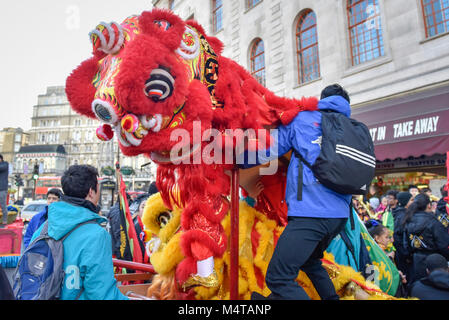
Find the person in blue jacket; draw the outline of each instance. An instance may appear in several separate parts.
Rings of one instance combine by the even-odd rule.
[[[34,232],[39,229],[41,225],[43,225],[47,219],[48,215],[48,206],[52,203],[60,200],[62,193],[59,189],[55,188],[51,188],[47,193],[47,206],[40,212],[32,217],[26,229],[25,235],[23,237],[23,251],[27,248],[31,242]],[[0,264],[5,268],[16,268],[20,259],[20,256],[5,256],[0,258]]]
[[[266,281],[268,287],[272,293],[268,299],[279,299],[308,300],[308,296],[304,290],[295,280],[300,270],[304,271],[309,277],[321,298],[325,300],[339,300],[338,296],[327,272],[322,265],[320,259],[332,240],[344,227],[349,216],[351,196],[339,194],[327,188],[318,182],[311,170],[305,165],[303,171],[303,181],[302,200],[298,201],[298,187],[299,161],[298,157],[292,157],[287,174],[286,199],[288,206],[288,224],[280,237],[267,270]],[[275,145],[269,151],[267,158],[261,160],[260,154],[256,164],[244,164],[242,168],[246,168],[268,162],[287,153],[292,150],[299,152],[306,161],[313,165],[320,153],[322,136],[321,122],[322,116],[319,111],[305,111],[299,113],[290,124],[279,126]],[[340,85],[336,84],[326,87],[321,94],[321,99],[318,104],[318,110],[327,110],[341,113],[350,118],[351,113],[349,94]],[[254,293],[252,299],[264,299]]]
[[[109,234],[102,226],[106,224],[107,219],[99,215],[99,209],[98,205],[100,194],[98,179],[98,171],[94,167],[86,165],[73,165],[65,172],[61,179],[61,183],[64,194],[59,202],[56,202],[49,206],[48,215],[48,235],[57,240],[62,238],[79,224],[90,221],[95,222],[83,225],[74,231],[63,241],[64,253],[64,261],[63,265],[65,273],[61,294],[61,300],[72,300],[76,299],[83,300],[129,300],[119,290],[114,276],[112,254],[111,238]],[[32,241],[40,234],[43,226],[34,233]]]
[[[59,189],[55,188],[51,188],[47,193],[47,206],[40,212],[32,217],[26,229],[25,234],[23,238],[24,248],[26,249],[30,243],[30,241],[35,231],[47,220],[48,214],[48,206],[55,202],[59,201],[61,199],[62,193]]]

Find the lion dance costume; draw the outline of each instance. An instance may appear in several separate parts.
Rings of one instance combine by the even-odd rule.
[[[230,176],[226,173],[236,165],[223,160],[230,154],[233,160],[235,148],[242,143],[243,136],[228,134],[228,130],[253,130],[258,133],[291,122],[300,111],[316,110],[318,100],[314,98],[289,99],[278,97],[261,85],[241,66],[222,55],[223,44],[216,38],[207,36],[202,27],[194,21],[185,22],[168,10],[155,9],[126,19],[121,24],[101,22],[89,35],[93,46],[93,56],[79,65],[66,80],[66,91],[69,102],[75,111],[88,117],[98,119],[103,123],[97,130],[97,138],[106,141],[116,136],[123,154],[127,156],[145,155],[158,165],[157,186],[161,193],[162,204],[170,212],[177,212],[174,227],[176,244],[168,248],[169,256],[177,262],[165,271],[154,254],[151,260],[154,265],[159,265],[161,273],[172,271],[175,267],[174,277],[176,285],[186,288],[199,285],[206,290],[215,290],[221,282],[216,272],[226,257],[227,239],[225,219],[230,208]],[[206,151],[214,158],[222,161],[206,162],[201,160]],[[262,142],[269,143],[269,133],[256,136]],[[206,149],[213,138],[221,148]],[[261,270],[266,269],[266,258],[259,261]],[[254,279],[260,284],[263,274],[259,271]],[[203,297],[211,297],[214,293],[203,293]],[[261,244],[258,250],[265,250],[266,244]],[[262,221],[267,218],[259,216],[258,220]]]
[[[170,11],[156,9],[126,19],[123,23],[101,23],[89,34],[93,45],[93,57],[83,62],[67,79],[66,88],[68,100],[75,111],[89,117],[98,119],[104,123],[97,131],[97,136],[103,140],[110,140],[116,135],[123,153],[128,156],[145,154],[158,164],[157,184],[166,205],[172,208],[172,202],[183,208],[181,223],[183,233],[181,244],[185,258],[177,269],[177,281],[184,283],[201,268],[213,269],[213,257],[221,257],[227,248],[227,242],[221,222],[229,210],[230,177],[224,172],[232,168],[232,164],[207,164],[201,161],[201,152],[211,139],[211,133],[218,130],[226,140],[226,130],[245,129],[257,130],[289,122],[302,110],[316,110],[318,100],[314,98],[298,100],[279,98],[262,86],[245,70],[233,61],[220,55],[223,47],[218,39],[207,36],[201,26],[193,21],[184,22]],[[171,141],[171,134],[180,128],[189,133],[188,139]],[[179,145],[183,151],[181,155],[170,152]],[[172,192],[175,186],[179,189],[179,196],[175,197]],[[194,137],[199,135],[201,139],[198,144]],[[233,138],[232,146],[240,142]]]

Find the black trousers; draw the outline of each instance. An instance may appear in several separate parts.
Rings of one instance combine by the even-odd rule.
[[[312,282],[322,300],[338,300],[339,298],[332,283],[327,272],[322,265],[321,260],[323,253],[327,248],[332,240],[344,227],[348,218],[336,219],[310,218],[296,217],[289,217],[289,222],[279,239],[273,255],[268,267],[266,277],[266,282],[268,287],[272,293],[269,297],[271,299],[294,300],[309,300],[308,296],[302,287],[295,281],[300,270],[304,271]]]

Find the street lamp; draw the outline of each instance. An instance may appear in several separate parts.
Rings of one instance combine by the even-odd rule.
[[[36,193],[37,181],[39,178],[39,167],[36,163],[34,166],[33,173],[32,177],[34,181],[34,185],[33,200],[37,199],[36,198]]]

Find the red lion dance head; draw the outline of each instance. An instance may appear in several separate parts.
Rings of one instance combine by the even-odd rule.
[[[233,61],[221,56],[223,45],[217,38],[207,36],[202,27],[194,21],[185,22],[170,11],[156,9],[128,18],[122,23],[101,23],[90,34],[93,47],[93,57],[85,61],[68,77],[66,85],[67,96],[73,109],[83,115],[100,120],[103,124],[97,131],[97,136],[103,140],[110,140],[116,134],[122,152],[129,156],[144,154],[158,164],[157,185],[167,206],[171,208],[173,202],[183,208],[181,223],[183,232],[181,245],[185,258],[177,269],[176,276],[179,283],[184,284],[186,280],[208,274],[201,269],[213,267],[213,257],[221,256],[226,249],[227,241],[220,223],[229,210],[230,178],[224,171],[232,168],[233,164],[194,162],[184,163],[179,161],[194,158],[211,139],[211,130],[225,134],[225,130],[246,129],[262,130],[288,123],[302,110],[316,110],[318,100],[314,98],[294,100],[278,97],[261,85],[245,70]],[[173,138],[175,129],[188,133],[188,139]],[[194,141],[195,130],[199,131],[203,139],[199,143]],[[232,148],[239,142],[233,137]],[[175,147],[184,152],[172,153]]]

